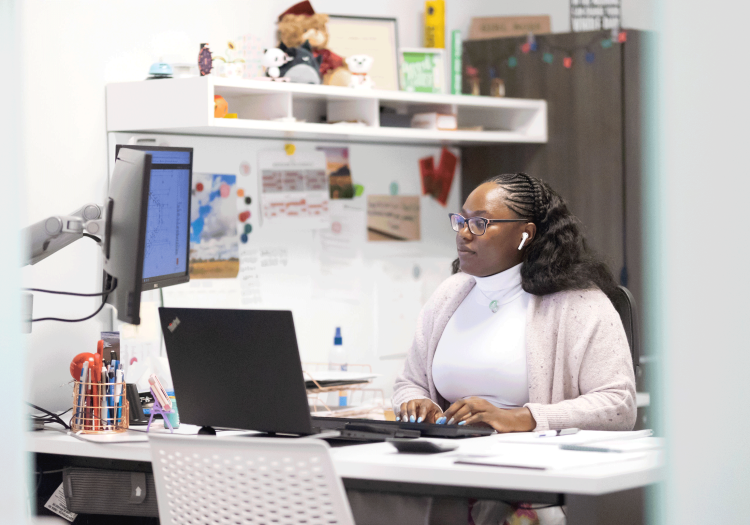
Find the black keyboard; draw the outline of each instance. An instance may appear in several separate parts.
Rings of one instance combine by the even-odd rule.
[[[323,432],[329,430],[346,431],[344,430],[364,431],[386,435],[390,437],[415,437],[460,438],[477,437],[495,434],[494,429],[486,427],[424,423],[416,423],[349,418],[319,417],[312,416],[312,426]]]

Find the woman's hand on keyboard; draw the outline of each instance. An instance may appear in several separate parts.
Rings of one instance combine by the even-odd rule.
[[[443,415],[442,411],[435,403],[428,399],[415,399],[401,404],[399,415],[396,420],[404,422],[430,423],[434,423]]]
[[[521,432],[532,431],[536,426],[536,422],[528,408],[501,409],[493,405],[485,399],[476,397],[470,397],[454,402],[445,412],[444,417],[448,419],[447,423],[474,426],[490,426],[500,433],[509,432]]]

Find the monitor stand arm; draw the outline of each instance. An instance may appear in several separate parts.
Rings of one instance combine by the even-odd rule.
[[[25,246],[25,250],[22,261],[22,267],[29,264],[33,265],[53,254],[79,239],[86,233],[97,236],[101,239],[100,245],[104,245],[105,220],[103,207],[96,204],[87,204],[68,215],[52,216],[33,224],[22,230],[22,238]]]

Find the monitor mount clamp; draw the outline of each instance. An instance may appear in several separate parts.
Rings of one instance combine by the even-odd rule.
[[[51,216],[35,223],[22,230],[22,237],[25,243],[25,250],[22,265],[33,265],[39,262],[83,237],[85,233],[98,237],[102,248],[105,244],[105,215],[103,206],[88,203],[68,215],[61,215]]]

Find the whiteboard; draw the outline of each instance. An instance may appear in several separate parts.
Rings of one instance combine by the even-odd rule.
[[[110,174],[113,168],[115,144],[153,138],[156,145],[194,147],[194,173],[237,174],[237,185],[253,202],[246,206],[252,230],[246,243],[240,245],[240,273],[235,279],[195,279],[188,283],[163,289],[165,307],[283,309],[292,311],[302,361],[327,362],[336,326],[341,328],[349,362],[370,364],[381,376],[375,383],[390,398],[394,378],[413,339],[419,310],[442,280],[450,276],[450,262],[456,257],[455,234],[450,227],[448,213],[460,209],[460,166],[459,162],[446,208],[428,196],[421,196],[421,239],[413,242],[366,242],[366,195],[388,195],[393,182],[398,184],[398,195],[421,195],[418,159],[429,156],[439,161],[440,147],[372,144],[348,144],[353,183],[364,185],[364,195],[350,200],[331,201],[331,217],[337,221],[349,240],[342,245],[326,230],[283,229],[266,227],[260,219],[258,151],[283,151],[286,141],[248,138],[109,133]],[[315,152],[317,146],[348,145],[300,141],[295,141],[296,154]],[[257,278],[244,271],[253,257],[262,258],[269,266],[259,269]],[[238,221],[238,237],[243,232],[244,224]]]

